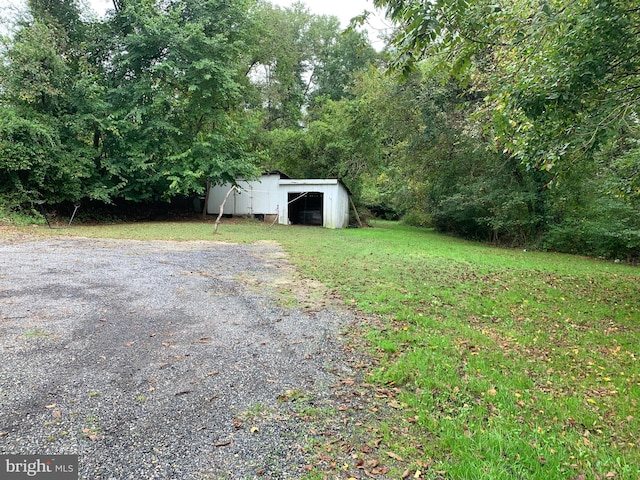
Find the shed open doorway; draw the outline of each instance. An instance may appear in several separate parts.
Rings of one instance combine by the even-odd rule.
[[[302,192],[290,193],[288,195],[288,205],[289,221],[295,225],[306,225],[323,226],[324,222],[323,198],[324,194],[321,192]]]

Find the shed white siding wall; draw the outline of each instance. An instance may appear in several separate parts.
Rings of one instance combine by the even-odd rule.
[[[238,180],[239,190],[232,192],[227,201],[224,208],[223,213],[229,215],[244,215],[275,214],[278,210],[278,183],[280,179],[279,175],[263,175],[259,180],[253,181]],[[220,206],[224,200],[225,196],[231,187],[230,183],[224,185],[212,187],[209,198],[207,212],[213,214],[219,213]]]

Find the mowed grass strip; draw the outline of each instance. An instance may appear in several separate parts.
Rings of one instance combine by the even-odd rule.
[[[379,359],[369,370],[367,383],[394,390],[393,407],[366,428],[373,443],[400,458],[391,468],[390,475],[410,475],[416,478],[503,479],[640,479],[640,411],[640,269],[628,266],[573,256],[494,248],[388,222],[375,222],[374,228],[332,231],[317,228],[269,226],[258,222],[223,223],[215,237],[210,224],[184,222],[74,228],[56,234],[145,239],[240,241],[274,240],[282,244],[303,274],[323,282],[351,306],[383,320],[363,325],[353,338],[365,337],[364,346]]]

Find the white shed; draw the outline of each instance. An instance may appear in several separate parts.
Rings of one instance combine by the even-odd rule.
[[[238,180],[238,190],[233,191],[227,200],[223,211],[225,215],[252,216],[277,221],[283,225],[297,224],[322,226],[326,228],[344,228],[348,226],[349,218],[349,192],[342,182],[336,179],[291,179],[280,172],[271,172],[262,175],[259,179],[254,181]],[[217,214],[220,210],[220,206],[232,185],[224,185],[211,187],[206,213]]]

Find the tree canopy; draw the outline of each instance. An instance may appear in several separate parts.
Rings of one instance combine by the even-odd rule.
[[[409,69],[420,59],[430,57],[438,59],[438,69],[448,71],[455,77],[486,92],[486,109],[490,111],[496,135],[496,145],[525,163],[548,170],[566,170],[577,160],[590,157],[622,130],[638,129],[638,101],[640,93],[640,10],[632,0],[595,0],[540,2],[517,0],[512,2],[440,0],[434,2],[419,0],[373,0],[376,6],[384,8],[399,27],[393,41],[395,68]]]
[[[120,2],[104,21],[83,21],[78,3],[72,2],[44,2],[33,0],[29,5],[29,17],[5,44],[0,105],[2,111],[5,153],[1,155],[4,171],[12,180],[6,193],[54,203],[64,200],[95,199],[109,202],[117,198],[139,201],[204,191],[207,177],[218,183],[259,172],[258,157],[248,146],[250,120],[242,102],[247,44],[252,23],[250,13],[253,3],[248,1],[190,0],[173,4],[139,1]],[[37,154],[27,155],[21,147],[37,149]]]

